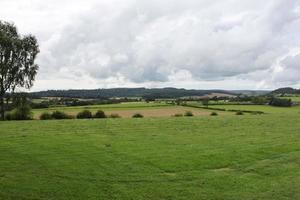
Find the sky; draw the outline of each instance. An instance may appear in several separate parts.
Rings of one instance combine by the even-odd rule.
[[[294,0],[192,0],[58,0],[0,0],[0,20],[12,22],[17,26],[21,35],[32,34],[37,37],[40,47],[40,53],[36,61],[40,68],[32,91],[37,91],[51,89],[87,89],[121,87],[146,87],[150,88],[165,87],[172,87],[194,89],[253,89],[257,90],[272,89],[289,86],[300,88],[300,0]]]

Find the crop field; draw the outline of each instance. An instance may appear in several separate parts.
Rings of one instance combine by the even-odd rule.
[[[260,115],[246,115],[242,116],[228,115],[213,117],[170,118],[118,119],[43,121],[38,120],[18,122],[0,122],[0,199],[142,199],[197,199],[248,200],[252,199],[275,200],[300,199],[300,114],[293,113],[288,116],[284,114]]]
[[[89,106],[63,107],[53,107],[45,109],[33,109],[34,119],[38,119],[40,115],[44,112],[52,112],[57,110],[62,111],[75,116],[79,112],[85,109],[87,109],[94,113],[98,110],[104,110],[107,115],[114,114],[118,114],[122,117],[128,118],[129,117],[136,113],[140,113],[147,117],[168,117],[172,116],[176,114],[183,114],[187,111],[191,111],[195,116],[206,116],[210,115],[211,111],[205,109],[191,108],[163,103],[149,103],[140,102],[136,103],[122,103],[118,104],[96,105]],[[219,112],[220,115],[225,115],[229,113],[223,112]]]

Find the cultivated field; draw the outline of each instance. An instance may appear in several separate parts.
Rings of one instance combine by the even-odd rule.
[[[0,122],[0,199],[156,199],[206,199],[242,200],[252,199],[275,200],[300,199],[300,137],[300,113],[278,114],[264,115],[246,115],[242,116],[228,115],[213,117],[170,118],[118,119],[48,121]]]
[[[152,103],[139,102],[135,103],[125,103],[115,104],[99,105],[87,106],[65,107],[55,107],[44,109],[33,109],[34,119],[38,119],[40,115],[44,112],[52,112],[57,110],[62,111],[68,114],[76,116],[77,113],[85,109],[87,109],[94,113],[98,110],[104,110],[107,115],[114,114],[118,114],[122,117],[127,118],[133,117],[131,116],[136,113],[140,113],[146,117],[170,117],[176,114],[183,114],[187,111],[191,111],[195,116],[206,116],[210,115],[211,111],[205,109],[191,108],[187,107],[179,106],[163,103]],[[220,112],[219,115],[225,115],[229,113],[224,112]]]

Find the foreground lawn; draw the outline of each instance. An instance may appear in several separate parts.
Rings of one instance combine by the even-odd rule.
[[[182,118],[85,120],[51,121],[0,122],[0,199],[126,199],[140,199],[167,200],[179,199],[248,200],[252,199],[273,200],[295,200],[300,198],[300,113],[287,115],[286,114],[203,117]]]

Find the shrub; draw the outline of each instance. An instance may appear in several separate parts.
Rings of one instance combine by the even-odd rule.
[[[32,119],[32,115],[31,108],[28,106],[20,106],[22,107],[18,107],[11,112],[10,115],[11,120],[30,120]]]
[[[65,119],[69,119],[74,118],[72,116],[68,115],[65,113],[61,111],[54,111],[51,116],[52,116],[53,119],[59,119],[57,120]]]
[[[82,111],[77,114],[77,118],[80,119],[88,119],[92,118],[92,113],[88,110],[84,110]]]
[[[40,120],[48,120],[52,119],[52,115],[50,113],[46,112],[42,113],[40,116]]]
[[[292,105],[292,103],[291,99],[284,99],[276,98],[272,98],[270,102],[269,101],[269,105],[273,106],[284,107],[291,107]]]
[[[175,117],[183,117],[183,114],[179,113],[178,113],[173,116]]]
[[[118,114],[112,113],[114,114],[112,114],[108,117],[113,118],[120,118],[122,117]]]
[[[218,116],[218,113],[217,112],[213,112],[209,115],[214,116]]]
[[[185,116],[189,117],[194,116],[192,112],[190,111],[186,111],[184,115]]]
[[[236,115],[242,115],[245,114],[241,111],[238,111],[237,110]]]
[[[13,120],[13,118],[12,113],[8,112],[6,113],[5,114],[5,120],[9,120],[7,121]]]
[[[143,118],[144,116],[143,115],[139,113],[135,113],[132,117],[133,118]]]
[[[94,118],[106,118],[107,117],[104,112],[105,111],[99,110],[95,113]]]

